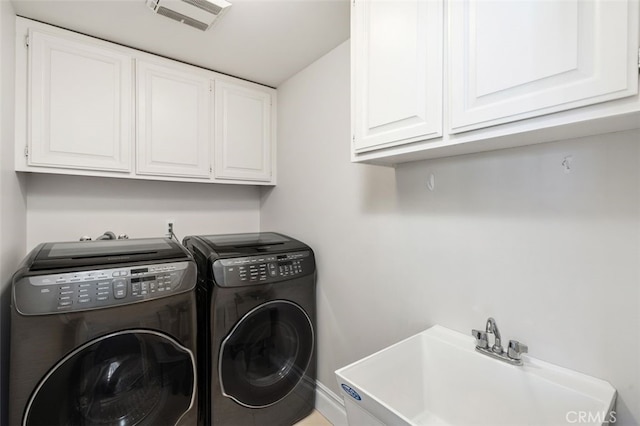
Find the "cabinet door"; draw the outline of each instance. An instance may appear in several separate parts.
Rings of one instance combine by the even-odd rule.
[[[131,117],[132,95],[132,59],[125,54],[80,36],[68,38],[33,30],[29,31],[29,120],[28,124],[29,144],[29,165],[82,169],[126,172],[131,170],[130,159],[132,135]]]
[[[215,80],[215,162],[214,173],[216,178],[225,179],[270,181],[272,177],[272,142],[274,131],[272,102],[276,92],[248,83]]]
[[[355,0],[352,10],[352,113],[354,152],[360,152],[403,144],[409,142],[434,138],[442,135],[442,80],[443,4],[441,0],[426,1],[422,0],[403,1],[391,0]]]
[[[450,105],[452,133],[475,129],[633,95],[638,91],[638,3],[634,0],[495,1],[491,0],[453,0],[449,2],[450,32]]]
[[[203,178],[210,178],[210,78],[200,70],[181,64],[162,65],[137,59],[137,166],[136,170],[138,174]]]

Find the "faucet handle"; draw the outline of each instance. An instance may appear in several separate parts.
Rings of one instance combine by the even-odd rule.
[[[488,342],[487,333],[484,331],[472,329],[472,335],[475,337],[476,341],[476,346],[480,348],[485,348],[485,350],[488,346]]]
[[[508,346],[508,357],[512,359],[520,360],[523,353],[528,353],[528,346],[522,343],[515,340],[510,340]]]

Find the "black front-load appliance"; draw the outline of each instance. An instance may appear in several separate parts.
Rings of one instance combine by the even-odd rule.
[[[196,324],[196,267],[190,254],[180,245],[168,239],[109,240],[41,244],[28,255],[12,279],[9,424],[26,426],[53,425],[113,426],[192,425],[197,423]]]
[[[316,371],[315,330],[316,301],[315,292],[315,261],[312,249],[298,240],[274,233],[187,236],[182,243],[192,252],[198,266],[198,307],[201,344],[199,353],[201,381],[201,420],[202,424],[256,426],[290,425],[310,414],[314,408]]]

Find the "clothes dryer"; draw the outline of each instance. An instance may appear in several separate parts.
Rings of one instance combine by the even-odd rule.
[[[188,252],[180,245],[168,239],[134,239],[41,244],[29,254],[14,277],[12,286],[9,424],[28,426],[53,425],[116,425],[120,426],[193,425],[197,423],[196,324],[196,266]]]
[[[198,292],[200,337],[201,411],[204,424],[221,425],[265,426],[290,425],[310,414],[314,410],[316,367],[315,329],[316,307],[315,284],[316,272],[314,254],[311,248],[300,241],[275,233],[187,236],[182,243],[192,252],[198,266]]]

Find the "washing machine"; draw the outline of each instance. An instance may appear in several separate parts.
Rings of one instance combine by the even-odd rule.
[[[170,239],[143,239],[48,243],[41,244],[28,255],[13,278],[11,310],[9,424],[26,426],[53,425],[107,425],[120,426],[193,425],[197,423],[197,386],[196,265],[188,251]]]
[[[254,233],[186,237],[183,242],[193,255],[198,267],[199,335],[201,339],[199,358],[202,362],[199,366],[202,422],[207,425],[275,426],[280,425],[291,425],[310,414],[314,410],[316,367],[315,327],[316,307],[315,283],[316,273],[314,254],[310,247],[292,238],[277,233]]]

